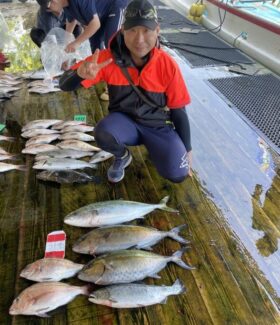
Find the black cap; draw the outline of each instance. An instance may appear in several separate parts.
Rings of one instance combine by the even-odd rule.
[[[125,30],[127,30],[136,26],[143,26],[153,30],[157,27],[158,23],[157,13],[155,8],[154,7],[149,1],[145,0],[132,0],[128,5],[125,12],[124,17],[124,21],[123,25]]]
[[[48,8],[49,4],[51,1],[52,0],[36,0],[39,5],[44,8]]]

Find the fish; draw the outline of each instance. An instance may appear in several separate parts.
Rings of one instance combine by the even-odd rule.
[[[14,96],[10,94],[9,94],[6,92],[0,91],[0,99],[7,100],[5,99],[9,99]]]
[[[61,128],[61,133],[74,132],[91,132],[95,129],[93,128],[95,127],[83,124],[79,125],[71,125],[67,126],[62,129]]]
[[[59,135],[60,134],[56,133],[54,134],[49,134],[39,135],[35,137],[29,139],[26,143],[26,147],[27,147],[34,144],[48,144],[58,139]]]
[[[89,175],[84,172],[72,170],[60,171],[46,171],[46,170],[41,172],[36,175],[36,178],[45,181],[56,182],[62,184],[84,183],[92,182],[96,183],[96,184],[101,182],[100,177],[93,175]]]
[[[113,158],[113,154],[110,153],[103,150],[100,151],[95,154],[94,155],[90,160],[89,162],[92,163],[98,163],[106,160],[111,158],[112,156]]]
[[[179,211],[172,208],[166,206],[170,196],[166,196],[157,204],[150,204],[131,201],[121,200],[117,200],[98,202],[87,205],[76,210],[67,215],[64,219],[64,223],[74,226],[83,227],[99,227],[118,224],[130,221],[135,219],[142,218],[147,214],[151,212],[156,209],[160,209],[166,211],[175,213],[179,213]]]
[[[61,121],[60,123],[56,123],[56,124],[52,126],[52,129],[61,130],[66,127],[70,126],[74,126],[85,125],[85,122],[81,121],[71,120],[67,121]]]
[[[139,249],[151,249],[152,246],[164,238],[169,237],[183,244],[190,243],[188,241],[178,235],[179,231],[187,225],[182,225],[172,229],[169,231],[160,231],[154,228],[131,225],[117,225],[115,226],[111,226],[95,229],[84,235],[73,245],[73,251],[78,253],[96,255],[112,252],[118,250],[131,248],[133,247]]]
[[[20,87],[5,85],[7,86],[1,86],[1,91],[5,93],[7,93],[19,90],[20,89],[21,89]]]
[[[47,158],[49,159],[36,161],[34,165],[33,164],[33,169],[51,170],[54,171],[54,170],[58,171],[71,169],[72,170],[77,169],[92,168],[96,168],[96,165],[83,161],[75,159],[67,158]]]
[[[31,138],[36,137],[42,135],[52,134],[56,134],[60,132],[57,130],[47,129],[41,128],[39,129],[31,129],[24,132],[20,135],[24,138]]]
[[[178,295],[184,293],[186,289],[182,282],[177,279],[172,286],[161,286],[130,283],[132,284],[125,284],[113,285],[102,288],[92,292],[89,297],[89,301],[93,303],[107,306],[115,308],[136,308],[148,306],[158,304],[165,304],[168,296],[174,295]]]
[[[68,132],[60,135],[59,138],[61,140],[72,140],[72,139],[76,140],[87,141],[85,142],[95,141],[95,138],[92,136],[82,132]]]
[[[66,140],[57,144],[58,147],[62,149],[68,149],[86,151],[100,151],[101,149],[79,140]]]
[[[35,87],[30,88],[27,90],[31,93],[34,93],[43,94],[55,92],[60,92],[61,90],[62,89],[51,86],[47,86],[43,87],[44,86],[39,87],[41,86],[37,86]]]
[[[89,286],[73,286],[65,283],[59,282],[43,282],[41,283],[37,283],[30,286],[21,292],[17,298],[15,298],[9,310],[9,315],[35,315],[41,317],[49,317],[48,312],[53,310],[72,301],[76,296],[81,295],[89,296]]]
[[[35,160],[46,159],[49,157],[56,158],[81,158],[94,155],[93,154],[93,152],[82,151],[69,149],[61,149],[59,150],[49,151],[42,153],[38,154],[35,158]]]
[[[36,261],[28,265],[21,271],[20,276],[29,280],[39,282],[60,281],[60,280],[72,277],[78,273],[82,269],[84,265],[82,264],[75,263],[67,259],[59,258],[44,258]]]
[[[11,137],[0,135],[0,141],[7,141],[14,142],[15,140],[15,138],[13,137]]]
[[[147,277],[160,278],[160,277],[157,273],[163,269],[169,262],[173,262],[185,269],[190,270],[194,269],[194,268],[184,263],[181,259],[182,254],[185,252],[186,248],[183,248],[176,252],[171,256],[163,256],[150,252],[139,250],[122,250],[102,255],[91,261],[87,264],[84,267],[78,274],[78,278],[83,281],[92,282],[99,285],[104,285],[122,283],[128,283],[142,280]]]
[[[60,149],[57,146],[48,144],[33,144],[23,149],[22,152],[23,153],[27,154],[31,154],[35,155],[41,153],[49,151],[58,150]]]
[[[26,171],[26,166],[24,165],[17,165],[4,163],[0,162],[0,172],[4,172],[16,169],[16,170],[25,171]]]
[[[7,160],[15,160],[18,158],[15,158],[19,155],[15,154],[1,154],[0,152],[0,161]]]
[[[0,154],[7,155],[9,155],[9,152],[8,152],[4,149],[0,147]],[[1,71],[1,70],[0,69],[0,71]]]
[[[22,128],[22,132],[24,132],[28,130],[42,128],[47,128],[57,123],[61,122],[61,120],[57,119],[43,119],[39,120],[34,120],[29,122],[25,125]]]

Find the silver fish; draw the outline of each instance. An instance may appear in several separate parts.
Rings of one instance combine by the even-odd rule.
[[[4,149],[0,147],[0,154],[7,155],[10,153],[8,152]]]
[[[78,274],[78,278],[84,281],[91,282],[102,285],[121,283],[128,283],[142,280],[147,277],[160,278],[160,277],[157,273],[163,269],[169,262],[174,262],[183,268],[189,270],[194,268],[184,263],[181,259],[182,254],[186,251],[186,247],[174,253],[172,256],[163,256],[150,252],[138,250],[123,250],[106,254],[99,257],[88,263]]]
[[[14,169],[22,171],[26,171],[26,166],[24,165],[17,165],[4,163],[0,162],[0,172],[4,172],[9,171]]]
[[[30,88],[27,90],[31,93],[34,93],[43,94],[55,92],[60,92],[61,90],[62,89],[51,86],[47,86],[43,87],[44,86],[39,87],[41,86],[37,86],[35,87]]]
[[[46,128],[47,128],[57,123],[61,122],[61,120],[55,119],[42,119],[40,120],[35,120],[31,121],[22,127],[22,132],[24,132],[31,129]]]
[[[29,145],[40,144],[48,144],[54,141],[59,138],[59,134],[57,133],[53,134],[49,134],[39,135],[35,137],[29,139],[26,143],[26,147],[31,146]]]
[[[97,167],[93,164],[88,163],[84,161],[68,158],[47,158],[49,159],[36,161],[36,162],[33,167],[35,169],[50,170],[54,171],[59,171],[71,169],[71,170],[78,169],[91,168],[95,168]]]
[[[27,147],[22,150],[22,153],[29,154],[34,154],[34,155],[48,151],[59,150],[59,148],[57,146],[48,144],[35,144]]]
[[[183,244],[187,244],[189,242],[178,235],[179,231],[186,225],[179,226],[169,231],[160,231],[154,228],[131,225],[117,225],[115,226],[111,226],[94,229],[80,238],[73,246],[73,251],[78,253],[94,255],[97,255],[115,251],[134,247],[138,249],[150,249],[155,244],[164,238],[169,237]]]
[[[71,125],[64,127],[61,131],[61,133],[74,132],[92,132],[94,129],[94,127],[92,126],[82,124],[80,125]]]
[[[15,138],[13,137],[11,137],[0,135],[0,141],[11,141],[11,142],[15,141]]]
[[[92,136],[82,132],[68,132],[60,135],[59,139],[62,140],[73,140],[71,139],[77,140],[89,142],[91,141],[95,141],[95,138]]]
[[[103,150],[100,151],[95,154],[94,155],[90,160],[89,162],[92,163],[98,163],[106,160],[111,158],[112,156],[113,158],[113,154],[110,153]]]
[[[72,158],[76,159],[77,158],[81,158],[94,155],[93,154],[93,152],[82,151],[69,149],[61,149],[59,150],[49,151],[39,154],[35,157],[35,160],[46,159],[49,157],[56,158]]]
[[[89,175],[84,172],[72,170],[60,171],[46,171],[46,170],[41,172],[36,175],[36,178],[45,181],[56,182],[62,184],[84,183],[92,182],[96,183],[100,183],[100,177],[93,175]]]
[[[57,144],[58,147],[64,149],[68,149],[86,151],[100,151],[101,149],[79,140],[66,140]]]
[[[7,160],[12,160],[17,159],[15,158],[19,155],[13,154],[1,154],[0,152],[0,161]]]
[[[68,303],[73,300],[76,296],[80,295],[89,295],[89,287],[85,286],[79,287],[60,282],[45,282],[34,284],[22,291],[17,298],[13,301],[12,305],[9,310],[9,315],[36,315],[42,317],[48,317],[48,312]]]
[[[85,122],[81,121],[71,120],[67,121],[63,121],[52,126],[52,129],[61,130],[66,127],[70,126],[74,126],[85,125]]]
[[[165,196],[158,204],[149,204],[131,201],[120,200],[116,200],[100,202],[95,203],[87,205],[67,215],[64,220],[65,223],[71,225],[81,227],[100,227],[110,225],[114,225],[130,221],[139,218],[143,218],[147,214],[151,212],[156,209],[159,209],[170,212],[178,213],[180,211],[167,207],[166,204],[168,202],[169,196]]]
[[[98,304],[104,305],[115,308],[135,308],[153,305],[156,304],[165,304],[168,296],[173,295],[178,295],[186,291],[185,287],[180,280],[176,280],[176,282],[171,286],[161,286],[141,284],[127,284],[113,285],[94,291],[90,294],[89,301]]]
[[[76,274],[83,268],[84,264],[78,264],[66,259],[60,258],[44,258],[36,261],[28,265],[21,271],[20,276],[29,280],[39,282],[60,281],[60,280],[72,277]]]
[[[22,133],[21,136],[25,138],[31,138],[42,135],[50,134],[54,134],[59,132],[60,131],[56,130],[40,128],[41,129],[31,129]]]

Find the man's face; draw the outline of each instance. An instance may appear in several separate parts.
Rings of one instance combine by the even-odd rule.
[[[49,3],[48,10],[54,13],[59,13],[63,10],[62,1],[60,0],[51,0]]]
[[[130,52],[132,56],[133,57],[137,58],[141,58],[148,54],[155,46],[157,41],[157,38],[159,34],[159,26],[157,26],[155,30],[148,29],[147,27],[141,26],[137,26],[127,30],[123,30],[124,40],[126,45]]]

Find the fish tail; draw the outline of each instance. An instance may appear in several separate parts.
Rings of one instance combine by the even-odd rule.
[[[195,267],[190,266],[183,262],[181,258],[183,253],[187,250],[187,247],[183,247],[183,248],[177,251],[170,257],[171,261],[172,261],[183,268],[189,270],[195,269]]]
[[[185,286],[182,282],[181,280],[177,279],[174,283],[171,288],[172,290],[172,294],[176,295],[186,292],[186,290],[187,290]]]
[[[182,229],[186,227],[186,224],[185,224],[174,228],[167,232],[167,236],[183,244],[185,244],[189,243],[189,241],[184,239],[184,238],[178,235],[178,234]]]
[[[90,163],[91,167],[91,168],[96,169],[98,168],[96,163]]]
[[[26,171],[27,169],[25,165],[17,165],[15,169],[22,171]]]
[[[163,198],[159,203],[159,208],[165,211],[176,213],[179,213],[179,211],[175,209],[168,207],[166,206],[168,205],[166,205],[169,199],[169,196],[167,196]]]
[[[80,293],[87,296],[89,296],[91,294],[94,289],[94,285],[92,284],[88,284],[86,285],[81,287],[82,292]]]

